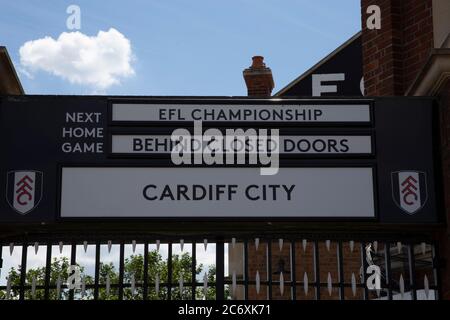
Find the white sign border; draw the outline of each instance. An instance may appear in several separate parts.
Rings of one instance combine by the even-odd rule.
[[[254,121],[228,121],[218,120],[214,121],[208,120],[202,122],[207,123],[214,123],[214,125],[221,126],[233,123],[237,123],[241,126],[247,127],[256,124],[262,125],[281,124],[286,127],[299,125],[306,126],[342,125],[351,126],[373,126],[374,122],[374,101],[369,99],[290,99],[276,99],[258,100],[250,99],[246,100],[240,99],[207,99],[203,100],[199,99],[191,99],[181,100],[176,98],[158,99],[157,98],[148,100],[136,98],[138,99],[110,99],[108,102],[108,124],[111,126],[123,125],[128,126],[133,126],[141,124],[151,124],[159,126],[166,126],[171,124],[190,123],[194,120],[118,120],[114,119],[114,105],[137,105],[146,106],[154,108],[160,105],[170,105],[178,107],[187,106],[212,107],[216,106],[229,107],[250,106],[267,107],[300,106],[309,107],[318,106],[339,108],[339,106],[364,106],[368,108],[368,120],[362,121],[272,121],[268,120]]]
[[[352,217],[348,216],[334,217],[289,217],[285,216],[281,217],[266,217],[262,216],[256,217],[235,217],[237,216],[225,217],[221,216],[217,217],[193,217],[189,216],[153,217],[100,217],[96,216],[92,217],[63,217],[61,213],[62,209],[62,185],[63,175],[62,173],[64,168],[180,168],[180,167],[165,165],[141,165],[133,166],[129,164],[125,165],[118,164],[104,165],[91,165],[85,164],[81,165],[73,164],[61,164],[58,166],[59,184],[57,190],[57,221],[128,221],[132,222],[141,221],[152,221],[175,222],[179,221],[186,222],[195,222],[199,221],[206,222],[227,222],[231,223],[240,222],[263,222],[261,223],[274,222],[280,223],[287,222],[369,222],[373,223],[380,221],[379,209],[378,180],[376,165],[359,165],[355,164],[341,165],[335,165],[331,164],[323,165],[288,165],[281,168],[364,168],[371,169],[372,175],[373,216],[369,217]],[[200,168],[204,167],[209,168],[243,168],[239,166],[203,166],[190,166],[181,168]],[[249,169],[255,167],[245,167]]]
[[[282,152],[283,148],[280,148],[280,154],[284,157],[309,158],[319,158],[336,159],[362,157],[366,158],[369,157],[374,157],[376,154],[375,147],[376,147],[374,135],[372,133],[346,132],[322,133],[313,133],[309,132],[304,134],[280,134],[280,141],[283,137],[287,138],[308,137],[346,138],[349,137],[368,138],[370,152],[352,152],[342,153],[322,152],[324,153],[316,152]],[[170,134],[150,133],[111,132],[108,137],[108,141],[107,152],[109,156],[120,158],[143,158],[162,157],[169,156],[170,152],[167,153],[163,152],[114,152],[114,137],[122,136],[137,137],[170,137]]]

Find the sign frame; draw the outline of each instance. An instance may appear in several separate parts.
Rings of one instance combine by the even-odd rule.
[[[275,104],[286,105],[286,101],[297,104],[304,101],[305,108],[300,108],[298,120],[333,119],[368,120],[368,107],[363,106],[354,117],[350,114],[352,107],[333,110],[324,107],[322,117],[309,117],[309,110],[314,110],[313,104],[361,103],[373,101],[372,114],[373,120],[371,124],[353,126],[352,123],[338,124],[309,122],[294,126],[288,123],[224,122],[213,122],[213,127],[221,130],[225,128],[280,129],[281,135],[337,135],[364,134],[373,136],[374,157],[359,157],[352,154],[348,157],[338,155],[300,154],[280,155],[280,167],[299,166],[317,167],[324,166],[340,167],[371,166],[375,173],[379,222],[372,227],[411,224],[418,228],[434,226],[442,223],[442,183],[440,175],[437,106],[435,99],[427,97],[371,97],[367,101],[362,99],[326,97],[317,99],[297,97],[293,99],[265,99],[218,97],[72,96],[31,96],[22,98],[3,96],[0,100],[3,122],[2,131],[5,138],[1,141],[6,151],[10,150],[2,160],[4,170],[26,169],[43,171],[46,177],[45,192],[39,205],[32,213],[22,216],[15,214],[4,202],[0,204],[4,212],[0,220],[7,226],[16,223],[30,224],[41,223],[56,226],[58,211],[56,205],[58,170],[58,165],[62,163],[101,167],[113,164],[117,166],[172,166],[170,158],[157,156],[150,158],[132,157],[127,154],[126,158],[113,156],[107,150],[110,134],[131,133],[167,134],[163,131],[175,128],[193,128],[180,122],[167,126],[168,122],[153,126],[146,124],[138,126],[134,124],[119,126],[108,122],[111,101],[138,101],[159,103],[164,100],[174,105],[173,117],[182,107],[174,101],[204,104],[211,100],[223,105],[232,104]],[[392,203],[391,197],[386,198],[384,190],[391,189],[390,173],[398,170],[417,170],[426,172],[429,177],[427,187],[430,192],[430,198],[419,212],[408,217]],[[280,120],[286,116],[288,120],[295,111],[285,113],[269,108],[261,114],[254,114],[253,106],[250,118],[247,114],[226,111],[225,117],[221,118],[220,109],[216,108],[216,117],[210,118],[247,120],[255,118]],[[69,144],[86,146],[98,142],[104,145],[100,153],[91,149],[67,151],[62,148],[66,138],[60,135],[66,127],[85,130],[86,134],[67,138]],[[158,119],[158,114],[149,109],[143,113],[150,119]],[[100,114],[100,121],[89,121],[88,115],[93,113]],[[104,134],[98,137],[90,133],[101,127]],[[80,114],[81,120],[67,121],[67,113],[71,117]],[[187,112],[181,112],[183,117],[190,118],[192,108]],[[321,214],[313,209],[314,203],[307,202],[313,213]],[[200,108],[208,120],[211,113]],[[140,111],[136,109],[136,113],[128,119],[135,120]],[[318,218],[301,220],[313,220],[312,224],[324,219]],[[292,207],[286,206],[291,209],[285,214],[296,214]],[[368,139],[358,141],[368,146]],[[348,219],[351,224],[360,220]],[[363,211],[368,215],[372,216],[372,211]],[[282,225],[289,228],[290,217],[288,223]],[[305,119],[302,110],[307,110]],[[44,116],[43,121],[34,121]],[[351,210],[351,214],[358,215],[355,211]],[[188,185],[190,180],[182,180]],[[190,175],[182,173],[183,178]],[[368,227],[373,224],[362,223]],[[266,216],[271,212],[263,211]],[[19,150],[15,145],[22,145]],[[196,211],[189,211],[192,216]],[[6,137],[15,136],[13,140]],[[103,210],[98,212],[107,215]],[[361,147],[364,152],[369,150]],[[6,188],[2,185],[0,191]],[[339,179],[346,178],[338,175]],[[131,149],[123,148],[127,152]],[[262,224],[267,223],[264,218]],[[187,164],[182,167],[192,166]]]
[[[365,127],[370,128],[374,127],[374,106],[375,102],[374,99],[341,99],[325,99],[321,98],[299,99],[276,99],[259,99],[239,97],[219,97],[202,99],[198,97],[185,98],[181,97],[169,97],[165,98],[151,97],[151,99],[139,98],[132,99],[128,98],[109,98],[107,109],[107,125],[109,128],[114,127],[142,127],[146,126],[161,127],[188,127],[193,126],[193,121],[117,121],[113,120],[113,104],[171,104],[190,105],[194,104],[203,105],[223,105],[225,102],[228,105],[259,105],[263,106],[292,105],[304,104],[313,105],[357,105],[366,104],[369,108],[369,121],[365,122],[322,122],[312,122],[310,121],[300,122],[246,121],[202,121],[203,127],[256,127],[260,128],[273,127],[281,124],[285,127],[360,127]]]
[[[324,130],[320,130],[320,132],[315,132],[310,129],[304,132],[297,130],[293,133],[286,132],[280,127],[280,137],[285,136],[361,136],[366,136],[370,137],[371,147],[371,153],[343,153],[339,154],[333,153],[309,153],[300,154],[302,153],[286,153],[280,152],[280,158],[293,159],[375,159],[376,155],[376,138],[374,132],[370,129],[360,129],[353,128],[353,130],[334,130],[330,129]],[[111,128],[108,132],[107,142],[105,146],[105,151],[108,158],[127,159],[170,159],[170,153],[114,153],[112,149],[112,144],[113,136],[151,135],[155,136],[162,135],[170,135],[171,132],[149,132],[149,130],[133,131],[128,128]],[[189,129],[189,127],[182,127],[185,129]],[[171,128],[174,130],[178,128]]]
[[[378,180],[376,164],[366,165],[368,164],[346,163],[335,164],[327,162],[322,164],[304,163],[300,164],[296,161],[279,166],[281,171],[284,168],[365,168],[370,168],[372,172],[374,215],[373,217],[203,217],[103,217],[62,217],[61,213],[62,201],[62,182],[63,176],[62,172],[64,167],[69,168],[127,168],[131,167],[129,163],[100,165],[86,163],[81,165],[70,163],[58,163],[57,170],[57,175],[56,214],[56,222],[60,223],[65,222],[164,222],[170,223],[177,222],[225,222],[229,223],[242,222],[256,222],[265,223],[276,222],[285,223],[290,222],[294,223],[303,222],[342,222],[365,223],[380,223],[378,189]],[[167,165],[167,161],[159,163],[147,164],[139,165],[139,168],[210,168],[212,167],[207,165],[187,166],[183,166]],[[213,168],[237,168],[241,167],[246,168],[258,168],[254,166],[240,165],[229,166],[225,165],[218,165]]]

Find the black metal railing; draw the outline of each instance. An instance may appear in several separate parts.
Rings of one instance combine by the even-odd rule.
[[[332,299],[336,300],[359,299],[439,299],[439,277],[436,246],[429,241],[417,239],[353,239],[336,236],[329,240],[323,238],[304,236],[270,236],[266,235],[225,239],[194,237],[190,236],[183,240],[172,237],[145,236],[135,240],[93,239],[88,241],[48,239],[2,239],[0,243],[0,299],[77,299],[111,299],[115,300],[134,299],[144,300],[161,299],[173,300],[178,299],[236,299],[251,300],[258,299],[313,300]],[[366,271],[371,264],[379,267],[381,288],[373,290],[366,285],[372,273]],[[76,266],[79,273],[67,271],[70,266]]]

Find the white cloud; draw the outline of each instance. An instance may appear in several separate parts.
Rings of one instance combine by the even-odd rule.
[[[60,77],[74,84],[88,85],[96,91],[101,91],[106,89],[115,84],[119,84],[121,79],[133,75],[134,71],[131,65],[133,57],[130,41],[122,33],[111,27],[108,31],[99,31],[96,36],[88,36],[80,32],[62,32],[56,40],[50,37],[29,41],[23,44],[19,50],[21,65],[28,70],[33,71],[42,70]]]
[[[34,79],[34,75],[25,69],[26,68],[21,67],[17,67],[16,69],[19,73],[24,75],[25,76],[29,79],[33,80]]]

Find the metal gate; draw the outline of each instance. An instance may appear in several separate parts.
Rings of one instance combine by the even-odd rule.
[[[361,299],[400,300],[439,300],[439,282],[436,245],[428,240],[386,237],[379,239],[368,239],[364,237],[321,236],[304,234],[295,236],[257,235],[233,238],[204,238],[200,236],[179,237],[145,236],[118,240],[107,236],[92,236],[83,238],[53,237],[14,238],[0,240],[0,299],[101,300],[167,300],[192,299],[293,300],[357,300]],[[372,265],[378,266],[380,287],[372,290],[367,285],[367,281],[375,283],[376,267],[368,268]]]

